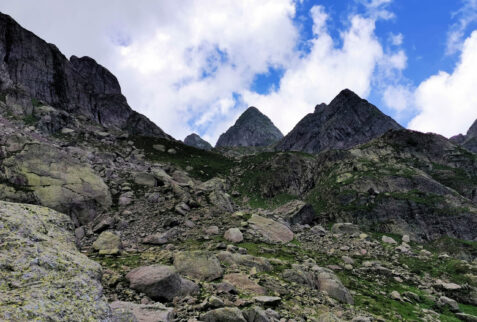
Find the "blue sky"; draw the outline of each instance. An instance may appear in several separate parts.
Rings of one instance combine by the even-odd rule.
[[[54,43],[67,55],[91,56],[112,71],[118,78],[131,106],[149,117],[167,132],[180,140],[191,132],[196,132],[214,144],[220,134],[225,131],[248,106],[254,105],[264,112],[286,134],[303,116],[313,111],[316,104],[329,102],[342,88],[349,88],[368,100],[406,127],[426,132],[430,131],[449,136],[464,132],[477,117],[477,31],[477,0],[260,0],[225,1],[221,0],[142,1],[140,6],[125,0],[66,2],[59,0],[3,0],[0,9],[49,42]]]

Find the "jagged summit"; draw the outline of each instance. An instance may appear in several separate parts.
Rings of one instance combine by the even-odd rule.
[[[280,140],[283,136],[279,129],[275,127],[271,120],[267,116],[262,113],[255,107],[251,106],[237,119],[236,123],[220,136],[215,147],[257,146],[268,146]]]
[[[475,153],[477,153],[477,120],[474,121],[474,122],[468,130],[466,134],[467,135],[460,134],[455,136],[449,139],[453,142],[453,143],[461,145],[465,148]]]
[[[194,133],[192,133],[185,138],[184,141],[185,144],[199,149],[210,151],[213,147],[208,142],[201,138],[198,134]]]
[[[79,58],[73,55],[69,61],[55,45],[49,44],[31,32],[23,28],[10,16],[0,13],[0,90],[7,101],[23,106],[28,102],[43,102],[55,108],[72,114],[85,116],[89,119],[109,128],[119,128],[135,134],[167,138],[171,138],[146,117],[132,110],[122,92],[116,77],[104,67],[98,64],[94,59],[87,57]],[[23,111],[27,115],[31,115],[33,110]]]
[[[307,115],[298,123],[292,131],[288,134],[277,144],[276,149],[280,151],[284,150],[301,151],[311,153],[316,153],[330,149],[345,149],[368,141],[373,138],[379,136],[392,129],[403,129],[400,125],[391,118],[385,115],[376,107],[360,97],[349,89],[342,90],[328,105],[323,103],[316,106],[314,112]]]

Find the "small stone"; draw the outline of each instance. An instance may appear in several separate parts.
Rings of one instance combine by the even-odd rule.
[[[206,234],[211,235],[215,235],[219,234],[219,228],[216,226],[210,226],[208,227],[204,230]]]
[[[224,302],[219,298],[215,296],[211,296],[208,300],[208,303],[209,307],[214,308],[219,308],[224,306]]]
[[[382,236],[382,242],[389,244],[397,244],[397,243],[393,238],[386,236]]]
[[[354,264],[354,261],[351,257],[347,256],[342,256],[342,259],[345,264]]]
[[[260,303],[266,306],[273,306],[277,305],[281,302],[281,298],[280,297],[270,296],[257,296],[253,298],[256,302]]]
[[[157,145],[153,145],[153,149],[154,149],[161,152],[165,152],[166,149],[164,145],[160,144],[155,144]]]
[[[119,253],[122,246],[121,241],[119,236],[109,231],[103,231],[99,236],[92,246],[96,250],[102,255],[114,255]]]
[[[243,241],[243,235],[241,231],[237,228],[230,228],[225,232],[224,237],[227,240],[234,243],[239,243]]]
[[[167,153],[173,155],[175,155],[177,152],[175,149],[171,148],[167,150]]]
[[[402,301],[401,294],[400,296],[399,292],[395,291],[392,291],[390,294],[390,298],[394,300],[401,301]]]
[[[403,235],[402,240],[404,243],[408,243],[410,242],[410,238],[409,235]]]
[[[457,302],[454,300],[450,298],[443,296],[441,296],[438,301],[437,304],[439,307],[445,307],[449,308],[452,312],[457,312],[459,311],[459,307]]]

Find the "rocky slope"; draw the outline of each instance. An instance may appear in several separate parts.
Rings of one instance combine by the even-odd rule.
[[[466,135],[462,135],[462,134],[455,136],[450,139],[453,142],[462,146],[472,152],[477,153],[477,120],[476,120],[466,133]]]
[[[25,30],[10,17],[0,13],[0,90],[2,94],[2,99],[22,108],[14,112],[27,116],[36,117],[36,108],[39,102],[45,103],[57,109],[85,117],[107,127],[114,127],[126,130],[131,133],[161,137],[169,137],[162,130],[144,116],[132,110],[127,103],[126,98],[122,95],[118,80],[109,71],[89,57],[80,58],[73,56],[68,61],[56,46],[47,43],[29,31]],[[57,120],[52,123],[68,121],[61,117]],[[53,113],[49,118],[57,116]]]
[[[239,147],[206,151],[166,138],[139,135],[126,129],[87,121],[84,114],[66,110],[28,96],[21,102],[9,90],[0,101],[0,285],[0,320],[10,320],[189,321],[293,322],[300,321],[475,321],[477,314],[477,155],[440,136],[397,129],[346,150],[328,150],[313,154],[298,152],[275,152],[269,147]],[[72,58],[76,73],[93,83],[105,78],[105,71],[87,59],[81,63]],[[330,141],[340,145],[355,144],[354,137],[340,136]],[[355,113],[343,117],[347,125],[363,121]],[[346,91],[337,102],[358,102],[355,96]],[[111,84],[98,85],[98,91],[110,91]],[[3,200],[47,206],[65,214],[44,207],[7,202]],[[373,111],[365,101],[358,100],[369,111]],[[25,114],[33,105],[36,114]],[[351,111],[362,109],[351,103]],[[363,140],[366,134],[354,129]]]
[[[263,114],[255,107],[249,107],[238,119],[235,124],[219,137],[216,147],[246,147],[250,146],[253,147],[268,146],[273,144],[280,140],[283,136],[279,129],[275,127],[275,126],[268,117]]]
[[[305,116],[276,146],[276,151],[300,151],[310,153],[316,153],[327,150],[334,149],[346,149],[368,141],[383,134],[387,131],[393,129],[401,129],[402,127],[392,119],[384,114],[374,106],[351,91],[346,89],[340,93],[333,99],[329,105],[323,104],[317,105],[314,112]]]
[[[260,162],[254,162],[247,168],[239,172],[236,181],[237,189],[250,192],[257,200],[270,200],[284,195],[290,198],[302,198],[311,203],[319,214],[316,220],[324,225],[330,222],[343,221],[351,221],[364,226],[369,230],[410,235],[415,240],[431,240],[439,238],[444,235],[462,239],[473,240],[477,238],[477,201],[476,197],[477,181],[477,157],[440,136],[403,130],[388,132],[382,137],[347,151],[330,151],[321,153],[315,158],[300,154],[286,153],[271,155]]]
[[[184,139],[184,143],[187,145],[200,149],[209,151],[213,148],[212,147],[208,142],[204,140],[198,135],[194,133],[189,135]]]

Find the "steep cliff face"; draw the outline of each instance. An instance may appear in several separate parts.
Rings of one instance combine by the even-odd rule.
[[[235,147],[239,146],[243,147],[252,146],[268,146],[275,143],[280,140],[283,136],[279,129],[275,127],[275,126],[269,118],[263,114],[255,107],[249,107],[238,119],[235,124],[219,137],[216,147]]]
[[[56,46],[47,43],[29,31],[24,29],[10,17],[0,13],[0,90],[5,99],[25,105],[32,105],[32,100],[44,102],[58,109],[85,116],[90,119],[107,127],[115,127],[129,131],[135,134],[163,137],[169,137],[162,130],[144,116],[132,110],[127,103],[126,98],[122,95],[120,86],[115,76],[93,59],[88,57],[79,58],[74,56],[69,60],[62,54]]]
[[[376,107],[349,90],[345,89],[336,97],[332,101],[329,105],[323,104],[317,105],[314,112],[309,114],[302,119],[289,134],[284,137],[277,145],[276,149],[279,151],[301,151],[311,153],[317,153],[325,150],[334,149],[345,149],[368,141],[383,134],[389,130],[394,129],[401,129],[402,127],[391,118],[385,115]]]

